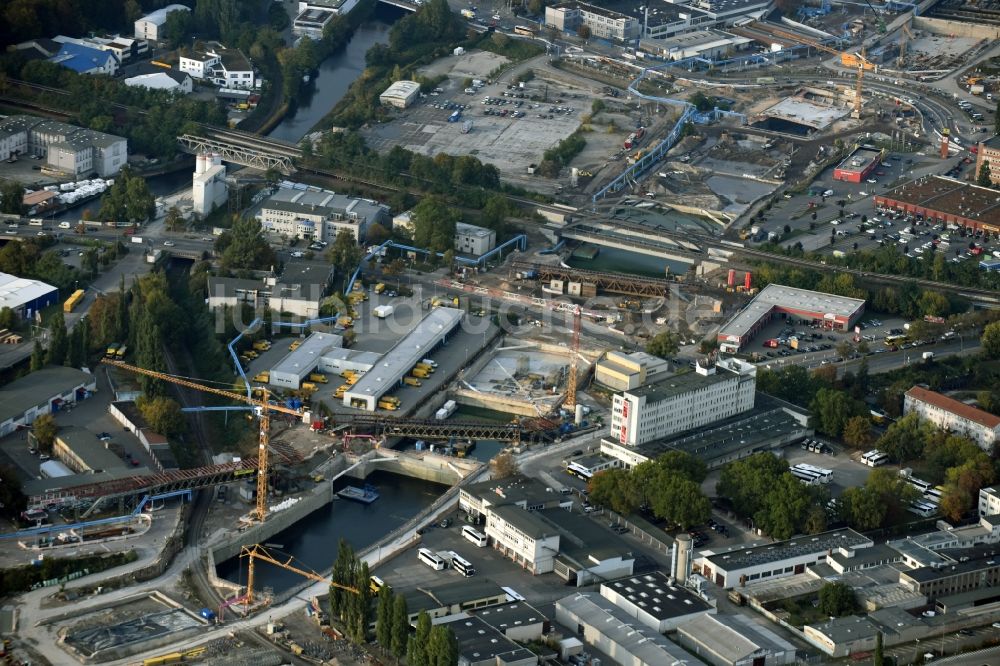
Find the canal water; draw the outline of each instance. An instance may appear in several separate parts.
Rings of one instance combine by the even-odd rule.
[[[268,543],[281,545],[281,552],[294,556],[299,567],[323,572],[332,566],[337,555],[339,541],[343,538],[359,551],[400,527],[439,498],[447,490],[447,486],[386,472],[375,471],[363,483],[352,477],[342,477],[335,488],[366,483],[373,485],[381,495],[371,506],[346,500],[337,500],[311,514],[293,526],[270,538]],[[260,561],[256,566],[256,589],[270,587],[276,594],[301,584],[306,580],[291,572]],[[246,585],[246,563],[237,557],[216,565],[219,577]]]
[[[599,253],[592,259],[585,259],[573,257],[564,260],[570,267],[588,270],[616,272],[648,277],[664,278],[669,273],[675,275],[687,273],[690,269],[690,264],[627,251],[615,248],[600,247]]]
[[[403,10],[379,2],[373,19],[358,28],[344,49],[330,57],[321,64],[315,81],[308,86],[308,91],[303,93],[296,108],[292,111],[269,133],[270,137],[294,143],[299,141],[332,110],[343,97],[349,87],[365,69],[365,54],[373,45],[388,43],[390,26],[404,14]]]

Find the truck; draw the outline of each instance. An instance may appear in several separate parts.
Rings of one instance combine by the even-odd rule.
[[[316,384],[311,382],[302,382],[299,388],[303,391],[314,392],[318,389],[317,388]]]
[[[309,381],[317,383],[324,384],[328,383],[328,379],[325,374],[319,373],[311,373],[309,376]]]
[[[269,371],[260,371],[253,377],[253,381],[263,383],[269,383]]]
[[[925,361],[929,361],[933,360],[934,356],[934,352],[928,351],[922,353],[922,360]]]
[[[461,118],[461,111],[455,110],[448,118],[448,122],[453,123],[458,122]]]
[[[842,258],[846,257],[846,253],[844,251],[840,250],[834,250],[832,253],[833,256],[837,258]]]
[[[398,404],[383,398],[378,401],[377,406],[378,408],[390,411],[394,411],[398,409]]]
[[[374,288],[374,292],[377,294],[382,294],[385,290],[386,286],[385,284],[380,282],[376,284]]]
[[[253,343],[253,349],[257,351],[265,351],[269,350],[271,346],[271,342],[266,340],[260,340]]]
[[[71,313],[75,308],[83,299],[85,294],[85,290],[77,289],[64,303],[64,313]]]
[[[412,374],[413,376],[419,378],[428,378],[430,374],[430,370],[419,366],[413,367]]]
[[[337,388],[333,395],[337,399],[342,399],[347,390],[350,388],[350,384],[343,384]]]
[[[457,409],[457,403],[453,400],[448,400],[435,414],[436,420],[445,420],[451,416]]]
[[[117,349],[115,353],[115,359],[120,361],[124,359],[128,348],[126,345],[122,344]]]
[[[433,373],[435,371],[434,367],[433,367],[428,364],[421,362],[414,365],[415,369],[420,369],[425,371],[429,373]]]
[[[138,236],[131,236],[131,242],[137,244],[143,244],[143,238]]]
[[[373,308],[373,313],[375,317],[382,319],[388,318],[392,315],[394,311],[394,307],[390,305],[380,305]]]
[[[105,356],[112,359],[115,355],[121,343],[110,343],[106,349]]]
[[[476,12],[470,9],[461,9],[461,16],[469,20],[474,20],[476,17]]]
[[[404,376],[403,381],[405,385],[417,387],[422,386],[422,382],[417,378],[413,376]]]
[[[337,319],[337,324],[344,328],[349,328],[353,326],[353,318],[349,316],[344,316]]]

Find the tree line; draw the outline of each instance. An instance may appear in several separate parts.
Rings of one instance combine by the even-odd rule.
[[[456,666],[459,658],[457,641],[453,631],[446,625],[433,626],[429,615],[424,610],[419,614],[415,630],[411,635],[408,608],[404,597],[393,592],[388,585],[383,584],[374,598],[371,589],[371,577],[367,562],[361,561],[347,542],[341,539],[331,575],[330,600],[330,614],[341,621],[350,640],[358,644],[364,644],[372,638],[368,631],[374,619],[374,637],[381,649],[398,660],[404,658],[409,666]]]
[[[641,508],[658,518],[685,529],[704,523],[711,515],[711,503],[701,490],[700,485],[708,474],[704,462],[684,452],[670,451],[653,460],[642,463],[629,470],[614,468],[599,472],[593,476],[588,485],[589,500],[599,506],[604,506],[622,515],[628,515]]]

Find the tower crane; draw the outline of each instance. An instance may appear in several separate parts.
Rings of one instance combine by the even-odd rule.
[[[860,53],[852,53],[839,50],[790,32],[785,31],[775,26],[768,24],[766,31],[776,36],[785,38],[792,42],[808,46],[835,55],[839,55],[843,66],[855,69],[857,78],[855,96],[852,114],[852,118],[861,119],[862,99],[863,79],[865,71],[877,71],[877,66],[866,58],[866,51],[863,46]]]
[[[576,305],[573,311],[573,325],[572,338],[570,350],[571,356],[571,361],[567,385],[567,392],[564,405],[569,408],[574,408],[576,405],[578,376],[578,359],[582,312],[580,306]]]
[[[897,67],[901,70],[905,65],[905,58],[907,46],[907,39],[913,39],[913,35],[905,22],[901,27],[899,46],[899,53],[897,59]]]
[[[287,414],[302,418],[308,413],[304,410],[275,404],[270,401],[270,392],[266,386],[260,388],[261,398],[254,398],[243,393],[208,386],[186,379],[160,372],[146,369],[119,361],[103,359],[103,363],[134,373],[199,391],[222,396],[252,406],[259,419],[260,426],[257,471],[257,500],[253,515],[256,520],[263,522],[267,512],[269,427],[270,423],[270,413],[275,412]]]
[[[247,592],[243,599],[248,607],[254,602],[255,560],[261,560],[290,571],[313,581],[323,583],[356,594],[361,594],[357,588],[341,584],[331,580],[314,571],[293,566],[294,558],[288,554],[286,560],[280,560],[259,544],[249,546],[243,546],[239,556],[248,558]]]

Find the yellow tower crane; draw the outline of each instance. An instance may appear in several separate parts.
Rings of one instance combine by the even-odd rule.
[[[852,114],[852,118],[860,119],[862,108],[862,99],[863,79],[865,71],[877,71],[877,66],[866,58],[866,51],[863,46],[860,53],[853,53],[841,51],[793,33],[785,31],[769,23],[765,31],[795,43],[805,45],[831,54],[840,56],[842,66],[855,69],[857,78],[856,85],[856,91]]]
[[[270,413],[275,412],[288,414],[301,418],[306,412],[302,409],[297,409],[271,403],[269,391],[266,386],[260,388],[260,399],[252,398],[238,392],[206,386],[193,381],[164,373],[145,369],[119,361],[115,361],[104,358],[102,362],[131,372],[199,391],[222,396],[253,406],[258,416],[260,425],[257,473],[257,503],[252,516],[263,523],[267,513],[268,473],[268,456]]]
[[[568,378],[566,397],[563,405],[568,408],[574,408],[577,402],[578,378],[578,361],[582,312],[580,306],[575,306],[573,312],[573,323],[571,347],[570,348],[571,359]]]
[[[907,40],[914,38],[907,24],[905,22],[901,27],[899,42],[899,53],[897,59],[897,68],[901,69],[905,67],[905,58],[907,46]]]
[[[361,594],[357,588],[335,582],[313,571],[297,567],[292,564],[294,558],[290,555],[284,560],[280,560],[259,544],[249,546],[242,546],[240,556],[248,558],[247,592],[243,599],[248,608],[252,605],[254,598],[255,569],[254,564],[255,560],[260,560],[293,572],[308,579],[326,584],[356,594]]]

